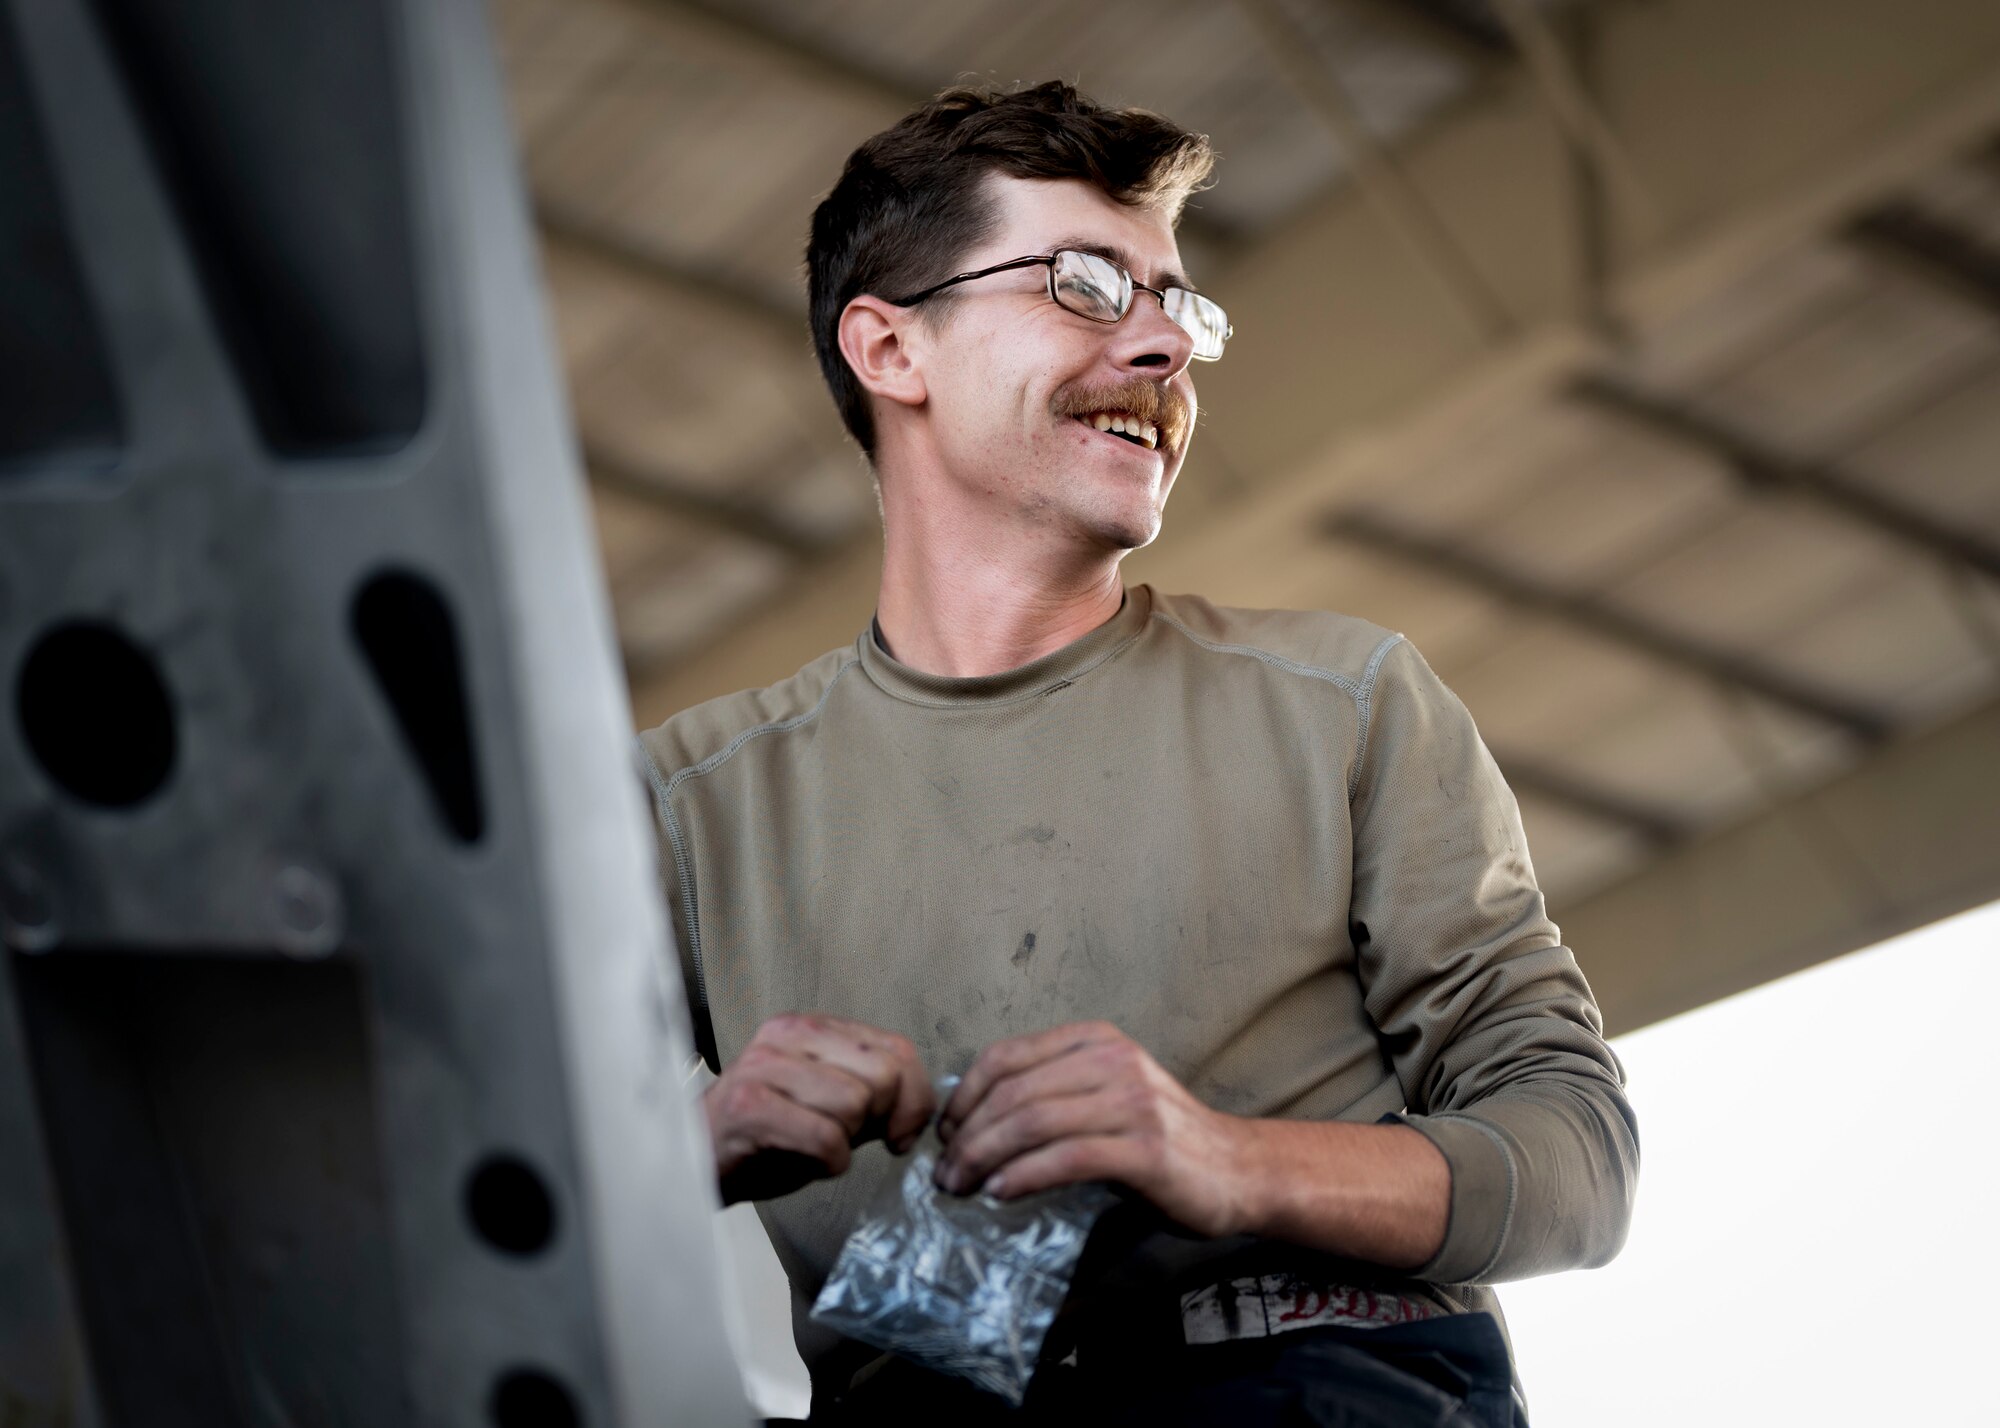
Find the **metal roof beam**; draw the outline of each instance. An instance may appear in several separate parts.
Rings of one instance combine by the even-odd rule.
[[[1272,65],[1301,101],[1319,117],[1366,197],[1463,316],[1469,331],[1488,341],[1502,339],[1516,328],[1516,319],[1460,243],[1459,238],[1395,155],[1393,148],[1372,132],[1337,70],[1324,59],[1308,34],[1278,0],[1238,0],[1238,8],[1262,39]]]
[[[1582,376],[1570,389],[1571,397],[1660,437],[1708,455],[1732,471],[1750,492],[1761,495],[1784,494],[1807,500],[1919,552],[2000,580],[2000,546],[1902,503],[1857,478],[1825,464],[1797,462],[1723,422],[1690,407],[1602,374]]]
[[[1889,735],[1889,721],[1881,714],[1728,650],[1716,648],[1581,595],[1544,584],[1456,546],[1404,529],[1372,513],[1348,510],[1326,519],[1325,534],[1416,565],[1520,607],[1559,621],[1700,676],[1724,688],[1740,690],[1842,730],[1865,742],[1877,742]]]
[[[2000,254],[1956,226],[1940,220],[1912,204],[1898,202],[1872,209],[1846,228],[1845,237],[1864,253],[1979,307],[1993,315],[2000,316]]]
[[[1450,48],[1462,57],[1482,59],[1489,62],[1513,59],[1515,51],[1508,31],[1477,6],[1460,0],[1347,0],[1352,4],[1388,19],[1392,11],[1402,29],[1421,32],[1434,42]]]
[[[932,98],[937,90],[912,83],[906,76],[830,51],[745,14],[723,0],[629,0],[643,8],[673,17],[677,23],[701,27],[714,37],[769,57],[799,81],[845,90],[882,107],[884,127]],[[1203,246],[1218,261],[1228,258],[1238,242],[1238,235],[1197,211],[1183,212],[1180,230]]]
[[[1465,16],[1431,0],[1334,0],[1338,7],[1421,45],[1445,51],[1461,61],[1486,69],[1512,57],[1512,47],[1505,33],[1497,27],[1469,22]]]
[[[879,528],[865,521],[861,530],[799,558],[773,591],[750,602],[736,619],[706,631],[668,658],[626,658],[636,727],[648,728],[697,700],[686,693],[683,680],[691,669],[714,677],[717,666],[732,672],[720,676],[724,686],[735,688],[768,683],[779,676],[770,672],[789,660],[796,667],[793,652],[802,646],[821,652],[852,641],[870,617],[882,567]],[[699,697],[713,697],[714,690],[705,688]]]
[[[1634,874],[1561,909],[1564,939],[1582,953],[1609,1032],[1622,1033],[2000,897],[2000,863],[1990,851],[2000,844],[2000,703],[1992,703],[1956,723],[1886,748],[1824,786],[1678,847]],[[1874,876],[1875,888],[1857,889],[1799,836],[1802,815],[1834,825]]]
[[[929,92],[886,70],[829,51],[742,13],[736,6],[716,0],[628,0],[640,8],[672,17],[679,24],[699,27],[717,39],[754,50],[785,68],[791,78],[848,91],[892,110],[907,111],[931,97]]]
[[[679,300],[690,300],[714,307],[784,341],[803,347],[809,335],[802,293],[796,304],[768,291],[710,271],[687,265],[641,249],[540,199],[535,206],[535,221],[545,244],[566,246],[587,260],[609,267],[642,286],[655,288]]]
[[[829,538],[805,531],[759,504],[646,472],[597,448],[586,446],[582,459],[592,482],[621,495],[650,504],[677,518],[782,551],[798,559],[814,558],[845,542],[845,537]]]
[[[1670,814],[1518,752],[1493,751],[1509,786],[1597,820],[1627,829],[1658,849],[1684,842],[1692,831],[1682,820]]]

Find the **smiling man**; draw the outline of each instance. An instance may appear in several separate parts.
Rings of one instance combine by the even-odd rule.
[[[1052,83],[1014,94],[952,90],[862,146],[816,214],[808,256],[815,347],[843,420],[874,463],[886,529],[882,583],[873,625],[781,684],[700,705],[645,734],[666,881],[705,1057],[721,1073],[705,1099],[724,1199],[755,1199],[795,1290],[795,1334],[815,1380],[815,1418],[1004,1417],[1000,1403],[828,1335],[803,1313],[896,1153],[939,1116],[944,1188],[1009,1198],[1077,1181],[1110,1180],[1131,1193],[1096,1236],[1024,1410],[1034,1421],[1509,1424],[1519,1411],[1491,1282],[1608,1260],[1622,1241],[1638,1168],[1635,1127],[1588,988],[1543,910],[1512,799],[1462,707],[1400,635],[1337,614],[1230,610],[1121,583],[1122,557],[1154,539],[1195,430],[1195,361],[1223,356],[1228,318],[1183,272],[1174,226],[1212,163],[1206,141],[1146,112],[1105,110]],[[945,1072],[965,1079],[942,1108],[928,1089]]]

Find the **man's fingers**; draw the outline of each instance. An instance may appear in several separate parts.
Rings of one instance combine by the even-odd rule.
[[[1025,1102],[1006,1115],[991,1119],[981,1115],[963,1126],[939,1165],[939,1182],[955,1193],[969,1193],[1012,1162],[1052,1144],[1081,1137],[1125,1134],[1131,1121],[1123,1100],[1114,1091],[1094,1090],[1089,1093],[1041,1096]]]
[[[1114,1181],[1133,1186],[1140,1177],[1141,1154],[1130,1137],[1106,1134],[1072,1137],[1051,1143],[1011,1161],[985,1183],[985,1192],[1006,1200],[1060,1186],[1093,1181]]]
[[[1009,1074],[992,1083],[982,1098],[963,1118],[951,1125],[948,1143],[955,1151],[963,1139],[982,1136],[987,1130],[1017,1115],[1021,1109],[1048,1098],[1082,1096],[1105,1088],[1121,1078],[1117,1042],[1086,1042]]]
[[[1101,1022],[1071,1023],[1048,1030],[991,1044],[980,1053],[945,1108],[940,1130],[949,1140],[1001,1082],[1080,1049],[1123,1037],[1116,1027]]]
[[[906,1037],[843,1018],[821,1014],[788,1014],[765,1023],[756,1037],[773,1049],[843,1071],[865,1085],[870,1093],[864,1120],[879,1123],[884,1137],[894,1144],[908,1140],[927,1123],[934,1109],[934,1099],[918,1054]]]
[[[776,1150],[797,1153],[825,1167],[825,1174],[843,1174],[851,1160],[850,1135],[837,1118],[798,1102],[767,1082],[745,1078],[731,1084],[717,1083],[712,1111],[716,1121],[719,1169],[726,1173],[741,1163],[763,1152]]]
[[[747,1050],[739,1067],[741,1074],[770,1086],[799,1105],[827,1116],[839,1123],[850,1141],[859,1136],[871,1119],[875,1090],[868,1082],[844,1068],[824,1061],[789,1056],[776,1051],[754,1058]]]
[[[883,1138],[895,1145],[915,1135],[929,1122],[934,1110],[934,1095],[914,1047],[904,1037],[864,1027],[857,1032],[827,1037],[814,1043],[808,1053],[828,1065],[838,1067],[866,1083],[870,1089],[868,1120],[879,1124]]]
[[[884,1137],[891,1149],[900,1154],[910,1148],[936,1112],[935,1096],[929,1079],[914,1049],[910,1048],[907,1055],[897,1057],[896,1062],[899,1083],[896,1100],[885,1124]]]

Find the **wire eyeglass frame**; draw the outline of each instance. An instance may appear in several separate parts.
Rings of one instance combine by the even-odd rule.
[[[1223,309],[1207,296],[1182,287],[1155,288],[1136,282],[1125,267],[1099,254],[1076,249],[1058,249],[1046,255],[1030,255],[953,276],[907,297],[885,299],[896,306],[911,307],[954,285],[1035,265],[1046,266],[1048,295],[1058,306],[1088,320],[1114,325],[1128,314],[1138,292],[1147,292],[1158,298],[1166,315],[1195,339],[1193,358],[1206,361],[1218,361],[1234,332]],[[1103,313],[1086,310],[1064,299],[1065,286],[1058,281],[1059,270],[1068,265],[1071,278],[1097,295],[1094,300],[1104,305]],[[1115,274],[1115,293],[1104,291],[1102,279]],[[1072,287],[1073,301],[1091,302],[1090,297],[1076,297]]]

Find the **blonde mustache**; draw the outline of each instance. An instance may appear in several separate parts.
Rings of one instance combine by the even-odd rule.
[[[1160,433],[1162,448],[1176,452],[1183,450],[1192,425],[1192,412],[1186,399],[1172,389],[1134,378],[1113,385],[1073,388],[1059,393],[1053,404],[1055,414],[1064,417],[1080,417],[1102,412],[1123,412],[1155,425]]]

